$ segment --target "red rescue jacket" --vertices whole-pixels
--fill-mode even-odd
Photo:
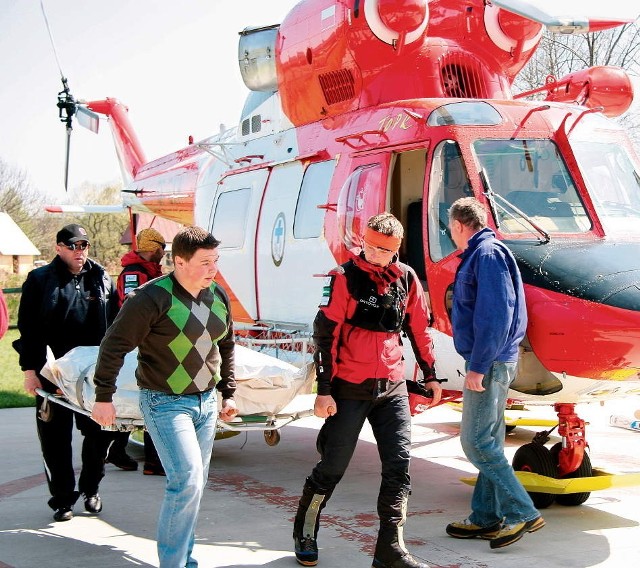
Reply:
[[[350,291],[354,288],[349,278],[369,278],[380,294],[386,293],[393,284],[404,289],[404,318],[400,327],[410,341],[418,364],[426,377],[434,376],[434,358],[431,339],[428,333],[429,314],[423,289],[414,270],[404,263],[394,262],[385,268],[371,264],[362,257],[354,257],[352,260],[332,270],[328,275],[320,308],[314,322],[314,331],[316,374],[318,382],[318,394],[323,395],[331,394],[330,381],[335,377],[354,383],[361,383],[369,378],[397,381],[404,380],[404,365],[401,332],[387,331],[375,331],[352,324],[358,301]]]

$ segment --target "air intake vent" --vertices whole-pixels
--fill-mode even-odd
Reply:
[[[479,62],[472,57],[465,53],[449,53],[440,59],[440,73],[441,77],[443,94],[448,97],[481,99],[489,97]]]
[[[250,134],[250,128],[251,124],[250,119],[246,119],[242,121],[242,125],[241,130],[243,136],[246,136]]]
[[[354,81],[351,71],[343,69],[338,71],[334,71],[320,75],[319,80],[327,104],[330,105],[349,100],[354,98],[355,94]]]
[[[251,129],[252,133],[255,133],[260,132],[261,128],[262,121],[261,119],[261,115],[258,114],[251,117]]]

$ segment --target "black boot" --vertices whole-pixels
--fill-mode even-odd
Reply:
[[[332,491],[318,487],[307,477],[294,522],[293,535],[296,559],[298,563],[304,566],[315,566],[318,562],[317,532],[319,527],[320,513],[331,495]]]
[[[380,519],[380,527],[373,560],[372,568],[430,568],[427,564],[417,559],[409,553],[405,547],[403,537],[403,530],[406,519],[406,512],[409,493],[403,492],[398,495],[380,495],[378,499],[378,512]]]

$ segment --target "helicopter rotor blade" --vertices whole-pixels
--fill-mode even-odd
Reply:
[[[54,55],[60,75],[63,89],[58,94],[58,100],[57,104],[60,122],[65,123],[66,129],[65,173],[64,180],[65,190],[68,190],[68,180],[70,156],[70,141],[72,129],[72,119],[77,109],[77,103],[70,90],[67,79],[64,75],[60,62],[44,5],[44,0],[40,0],[40,3],[42,12]]]
[[[65,160],[65,164],[64,183],[65,191],[68,191],[69,164],[70,160],[70,152],[71,134],[72,128],[69,126],[66,130],[66,141]]]

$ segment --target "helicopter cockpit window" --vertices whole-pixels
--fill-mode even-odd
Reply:
[[[221,243],[219,249],[239,248],[243,246],[245,240],[248,209],[251,196],[251,188],[245,188],[221,193],[217,201],[212,227],[212,232]]]
[[[446,104],[432,111],[427,120],[427,126],[462,125],[496,125],[502,123],[502,118],[496,109],[489,104],[483,101],[474,101],[472,102],[459,102]]]
[[[479,168],[485,172],[490,189],[503,199],[496,199],[497,224],[502,233],[530,233],[534,231],[527,217],[547,233],[576,233],[590,231],[591,223],[589,218],[558,149],[552,141],[535,139],[503,140],[476,140],[472,146],[478,161]]]
[[[571,141],[574,152],[599,218],[607,234],[636,231],[640,220],[640,171],[623,145],[614,140],[604,141]]]
[[[335,160],[311,163],[305,171],[295,213],[293,232],[295,239],[318,238],[322,233],[325,209],[319,207],[327,203],[330,184],[335,167]]]
[[[433,261],[437,261],[454,252],[456,247],[450,236],[448,225],[448,210],[453,202],[459,198],[471,196],[472,192],[467,173],[458,144],[453,141],[442,141],[434,150],[429,186],[429,220],[428,224],[429,234],[429,252]]]

